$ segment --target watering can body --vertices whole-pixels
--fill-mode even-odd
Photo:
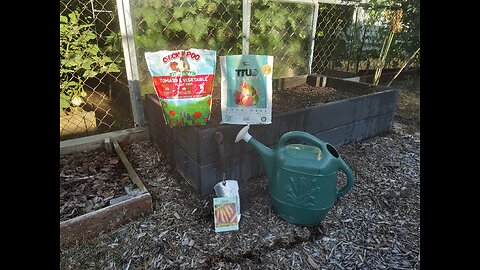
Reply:
[[[354,179],[351,170],[332,145],[322,141],[308,133],[300,131],[291,131],[283,135],[275,148],[271,149],[265,146],[252,137],[248,135],[246,141],[260,154],[268,176],[269,193],[275,210],[280,217],[293,224],[310,225],[316,225],[322,222],[337,199],[349,192],[353,185]],[[340,170],[344,172],[347,177],[347,182],[341,189],[337,188],[337,177]],[[291,140],[299,140],[310,144],[290,144]]]

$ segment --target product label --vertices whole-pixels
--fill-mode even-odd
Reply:
[[[211,102],[216,65],[216,52],[212,50],[192,49],[187,50],[146,52],[145,57],[155,90],[160,100],[163,110],[166,123],[171,127],[178,126],[190,126],[205,125],[210,118],[211,108]]]
[[[235,230],[239,229],[238,223],[238,219],[237,206],[236,207],[237,200],[236,196],[232,196],[226,197],[213,198],[214,218],[215,232],[221,232]]]
[[[160,98],[191,98],[202,97],[212,94],[214,77],[215,73],[216,57],[215,51],[192,49],[189,50],[171,51],[146,52],[145,55],[154,86],[157,93]]]
[[[272,84],[273,56],[263,55],[233,55],[231,56],[220,56],[222,82],[221,87],[222,94],[221,99],[222,123],[237,124],[271,124],[272,95]]]

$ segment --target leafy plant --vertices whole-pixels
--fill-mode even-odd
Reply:
[[[95,77],[99,74],[120,72],[118,65],[100,49],[96,42],[97,37],[95,33],[92,29],[93,24],[85,24],[81,22],[79,12],[74,11],[65,16],[60,15],[60,115],[77,110],[84,102],[83,98],[87,95],[84,88],[84,85],[87,79]],[[115,41],[114,37],[106,41]]]
[[[420,0],[369,0],[367,4],[363,5],[363,10],[356,14],[356,20],[350,21],[350,25],[346,28],[342,34],[343,39],[337,48],[335,55],[339,60],[347,61],[347,72],[349,67],[349,63],[355,64],[355,71],[358,72],[360,63],[368,62],[367,67],[368,70],[370,62],[379,65],[382,58],[382,47],[386,47],[391,35],[391,22],[383,15],[393,6],[399,7],[403,14],[402,21],[403,28],[401,32],[395,33],[395,39],[392,39],[388,54],[386,54],[384,65],[396,66],[404,63],[407,58],[411,56],[420,45]],[[365,17],[361,14],[365,11]]]

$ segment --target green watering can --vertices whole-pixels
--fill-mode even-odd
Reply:
[[[259,153],[267,171],[269,191],[273,206],[279,216],[290,223],[305,225],[316,225],[323,221],[325,217],[334,204],[337,198],[343,196],[351,190],[354,180],[351,170],[333,146],[320,140],[316,137],[308,133],[300,131],[293,131],[285,133],[281,138],[275,148],[271,149],[254,139],[248,132],[249,126],[245,126],[238,133],[235,142],[245,140]],[[337,190],[337,174],[340,169],[347,175],[347,184],[341,188]],[[313,145],[287,143],[292,140],[302,141]]]

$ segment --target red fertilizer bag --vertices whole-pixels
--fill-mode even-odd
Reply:
[[[179,126],[190,126],[205,125],[210,118],[211,112],[212,95],[216,64],[216,51],[212,50],[194,49],[180,50],[173,51],[163,50],[155,52],[146,52],[145,57],[155,90],[160,100],[162,107],[165,120],[170,127]]]

